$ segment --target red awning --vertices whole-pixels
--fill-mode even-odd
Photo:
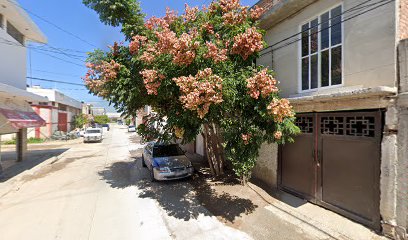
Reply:
[[[14,128],[19,129],[24,128],[39,127],[44,126],[46,122],[38,115],[34,112],[21,111],[17,110],[12,110],[0,108],[0,114],[2,114]]]

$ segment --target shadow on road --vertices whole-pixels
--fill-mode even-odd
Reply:
[[[3,169],[3,178],[0,179],[0,182],[3,182],[21,173],[34,167],[50,158],[58,156],[68,150],[68,148],[61,148],[57,149],[35,150],[29,150],[25,160],[21,162],[17,162],[17,155],[15,151],[1,152],[1,162]]]
[[[155,199],[166,212],[170,216],[187,221],[191,219],[195,219],[201,214],[208,216],[216,216],[221,218],[225,221],[232,222],[242,214],[248,214],[253,212],[258,207],[248,199],[238,197],[224,192],[220,193],[211,188],[212,183],[203,173],[197,174],[191,179],[160,182],[149,182],[149,171],[141,166],[141,158],[139,157],[133,162],[116,162],[99,173],[103,180],[107,182],[113,188],[125,188],[133,186],[137,187],[140,191],[139,198],[146,198]],[[226,184],[234,184],[232,181]]]

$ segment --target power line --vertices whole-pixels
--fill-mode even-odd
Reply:
[[[379,2],[378,2],[372,5],[377,5],[377,6],[373,7],[369,9],[359,13],[353,16],[347,18],[334,25],[333,26],[343,23],[362,15],[372,11],[392,2],[396,0],[383,0]],[[297,42],[301,41],[301,38],[298,38],[286,44],[276,48],[274,48],[268,51],[261,54],[260,53],[260,57],[272,52],[283,48],[291,45]],[[331,28],[332,26],[328,26],[330,27],[323,28],[318,31],[313,33],[313,34],[320,33],[320,32]],[[298,33],[295,35],[298,36],[303,33],[303,31]],[[377,4],[381,2],[385,2],[379,5],[378,5]],[[309,36],[313,35],[311,34],[307,35]]]
[[[77,65],[75,66],[85,67],[85,65],[83,65],[69,61],[65,59],[60,58],[44,52],[40,52],[39,50],[33,48],[33,50],[41,54],[43,54],[59,60],[72,64]],[[18,44],[8,40],[0,37],[0,40],[4,40],[7,42],[1,41],[0,42],[0,43],[8,45],[20,47],[25,47],[26,46]],[[86,62],[80,59],[75,58],[73,59],[78,60],[84,63]],[[66,55],[65,53],[64,55]]]
[[[52,55],[44,52],[41,52],[35,49],[32,49],[38,53],[49,56],[50,57],[54,58],[67,63],[81,67],[85,67],[84,68],[87,66],[79,64],[65,59],[58,57]]]
[[[81,61],[82,62],[86,62],[83,60],[87,57],[74,54],[62,52],[64,51],[59,49],[60,48],[53,47],[50,45],[49,44],[37,47],[38,46],[28,45],[30,46],[25,46],[19,43],[13,42],[4,38],[0,37],[0,40],[3,40],[1,43],[19,47],[23,47],[27,48],[34,49],[42,51],[50,52],[64,55],[72,59]],[[43,46],[47,46],[52,49],[52,50],[45,48],[43,48]]]
[[[46,19],[25,8],[23,7],[19,4],[10,0],[7,0],[7,1],[24,10],[28,12],[34,16],[51,25],[63,32],[64,32],[69,35],[70,35],[75,38],[76,38],[81,41],[89,45],[97,48],[97,46],[83,39],[75,34],[72,33],[62,28],[50,21],[49,21]]]
[[[78,89],[80,88],[75,89],[71,88],[57,88],[59,87],[55,88],[46,88],[42,87],[42,89],[54,89],[68,91],[87,91],[89,90],[84,88],[82,89]]]
[[[88,55],[86,54],[90,52],[88,51],[89,52],[85,51],[84,51],[73,49],[66,48],[54,47],[62,51],[70,52],[81,53],[85,55]],[[42,46],[38,46],[39,48],[44,47],[43,44]]]
[[[35,72],[40,72],[45,73],[52,74],[60,76],[78,77],[82,77],[81,76],[72,74],[62,73],[54,72],[45,70],[37,69],[31,69]]]
[[[50,45],[46,43],[45,45],[52,49],[57,50],[55,51],[59,52],[64,55],[72,59],[79,60],[83,62],[85,62],[81,59],[76,58],[78,57],[73,57],[61,50]]]
[[[41,48],[38,48],[30,46],[28,48],[37,50],[38,51],[50,52],[53,53],[60,54],[71,57],[77,60],[84,61],[83,59],[87,57],[73,54],[65,54],[64,52],[64,54],[58,51],[49,50]]]
[[[76,83],[61,81],[52,79],[48,79],[35,77],[25,77],[28,79],[36,80],[40,81],[49,82],[58,83],[70,85],[83,86],[85,86],[85,84]]]

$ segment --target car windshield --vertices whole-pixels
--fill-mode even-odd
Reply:
[[[91,130],[87,130],[86,133],[100,133],[100,130],[96,129],[89,129]]]
[[[105,127],[109,127],[109,125],[108,124],[104,124],[101,126]]]
[[[129,128],[134,128],[135,126],[130,125]]]
[[[153,151],[153,157],[164,157],[177,156],[184,155],[184,153],[180,147],[178,145],[174,144],[172,145],[166,145],[158,146],[154,146]]]

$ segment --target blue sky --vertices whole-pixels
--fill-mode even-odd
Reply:
[[[34,44],[35,48],[30,50],[31,60],[31,66],[28,58],[27,76],[49,79],[81,84],[82,81],[80,77],[84,75],[86,71],[84,64],[86,57],[86,53],[96,48],[105,49],[115,41],[122,41],[124,38],[120,32],[120,29],[107,26],[100,22],[98,16],[93,10],[89,9],[82,4],[82,0],[56,1],[46,1],[18,0],[19,4],[30,12],[27,12],[48,38],[48,46],[38,47],[38,44]],[[194,1],[190,0],[142,0],[141,5],[143,10],[148,16],[164,16],[166,5],[182,14],[184,8],[184,4],[187,3],[192,6],[200,6],[204,4],[208,4],[211,0],[198,0]],[[41,81],[33,80],[32,85],[40,85],[44,88],[55,88],[66,94],[78,100],[93,103],[94,105],[107,107],[109,111],[115,111],[105,101],[89,94],[84,87],[57,83],[50,83]],[[82,41],[75,37],[62,31],[41,19],[44,19],[73,34],[84,40]],[[258,0],[242,0],[242,5],[253,5]],[[64,54],[55,48],[64,49]],[[31,80],[28,80],[27,84],[31,84]]]

